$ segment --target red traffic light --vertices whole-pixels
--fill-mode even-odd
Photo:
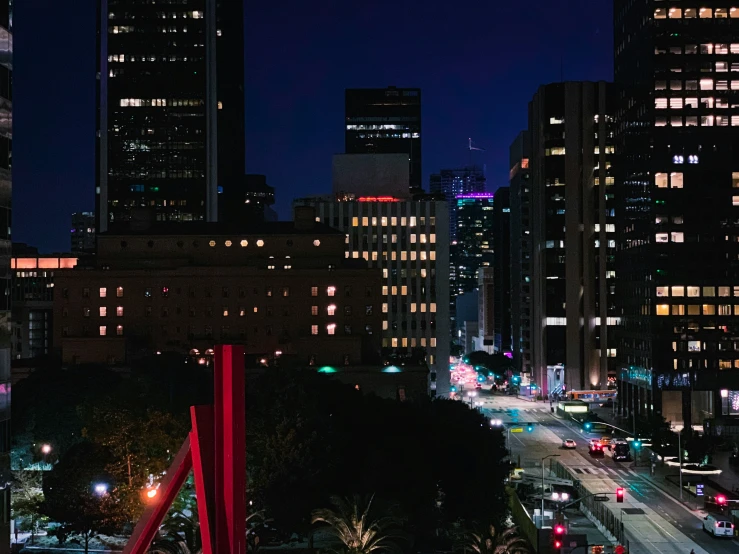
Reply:
[[[717,495],[716,498],[716,503],[719,505],[725,505],[727,501],[726,496],[722,495]]]
[[[617,502],[622,503],[624,502],[624,496],[625,492],[624,488],[620,487],[616,489],[616,492]]]
[[[625,547],[619,544],[615,547],[614,552],[616,554],[624,554],[625,552]]]
[[[558,525],[555,525],[554,530],[555,535],[562,535],[564,534],[566,530],[564,526],[560,524],[556,524]]]
[[[555,540],[554,543],[554,547],[555,549],[559,549],[562,548],[562,542],[558,540]]]

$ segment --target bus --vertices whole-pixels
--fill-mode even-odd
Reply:
[[[573,400],[580,400],[589,403],[598,403],[603,402],[609,399],[615,400],[617,396],[617,390],[583,390],[581,391],[572,391],[567,395]]]

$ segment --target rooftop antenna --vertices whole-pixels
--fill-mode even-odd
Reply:
[[[486,150],[475,146],[471,138],[468,138],[468,147],[467,147],[470,153],[470,164],[469,162],[470,167],[473,166],[472,160],[473,152],[474,151],[479,151],[483,152]]]

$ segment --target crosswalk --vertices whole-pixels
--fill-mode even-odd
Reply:
[[[519,413],[524,411],[528,413],[534,412],[535,413],[551,413],[550,408],[532,408],[528,409],[506,408],[485,408],[485,410],[491,413],[500,414],[510,414]]]
[[[624,468],[613,468],[589,466],[569,467],[576,474],[584,476],[590,475],[596,477],[600,476],[617,477],[625,478],[626,477],[638,476],[638,474],[632,470]]]

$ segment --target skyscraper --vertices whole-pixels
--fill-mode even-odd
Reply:
[[[129,220],[131,209],[145,207],[155,210],[157,221],[216,221],[218,214],[218,191],[244,178],[243,1],[183,0],[176,3],[155,3],[130,0],[98,0],[97,49],[98,53],[97,106],[97,230],[104,233],[109,223]]]
[[[514,367],[521,372],[530,376],[531,370],[531,274],[532,252],[531,227],[530,136],[528,131],[521,131],[509,148],[510,208],[511,270],[511,310],[512,344]]]
[[[496,352],[511,352],[512,347],[511,330],[511,269],[510,218],[510,187],[500,187],[495,192],[493,204],[492,228],[493,250],[494,318],[494,331],[495,341],[494,348]]]
[[[12,1],[0,2],[0,252],[2,256],[2,275],[0,285],[4,293],[0,302],[0,387],[0,471],[7,476],[10,466],[10,402],[11,314],[10,310],[11,288],[11,275],[10,262],[12,251],[10,231],[11,225],[11,208],[12,186],[11,174],[12,156],[12,56],[13,52],[12,29]],[[10,487],[5,482],[0,491],[0,504],[2,511],[0,518],[0,554],[10,552]]]
[[[472,193],[456,195],[452,206],[457,215],[453,218],[457,223],[457,241],[451,247],[452,281],[453,295],[469,292],[477,288],[478,280],[478,270],[482,267],[492,267],[493,261],[493,244],[492,239],[494,219],[494,199],[492,193]]]
[[[421,91],[417,88],[397,88],[393,86],[384,89],[346,89],[345,94],[345,154],[361,154],[370,153],[385,154],[400,153],[407,154],[409,161],[410,189],[418,191],[422,189],[421,142]]]
[[[431,174],[429,192],[433,194],[443,194],[450,206],[450,229],[452,242],[457,239],[457,211],[453,208],[458,195],[467,195],[473,193],[486,193],[486,185],[485,166],[470,166],[459,169],[443,169],[437,174]]]
[[[530,208],[517,201],[514,222],[530,222],[520,230],[531,233],[531,272],[522,270],[517,275],[524,280],[515,287],[526,297],[520,303],[530,305],[530,334],[532,378],[545,394],[562,385],[554,366],[564,363],[567,387],[571,390],[606,388],[610,365],[608,345],[610,324],[617,324],[612,291],[614,275],[612,261],[615,251],[613,181],[611,162],[613,156],[612,129],[613,98],[612,87],[609,83],[567,82],[541,86],[529,106],[529,127],[530,147],[521,148],[521,152],[530,151]],[[530,338],[523,334],[518,341]]]
[[[95,216],[94,212],[74,212],[71,218],[71,252],[78,253],[91,253],[95,251],[96,245]]]
[[[624,325],[618,346],[620,407],[639,416],[662,414],[668,421],[689,426],[739,415],[739,402],[731,402],[739,388],[739,172],[739,86],[739,9],[723,1],[709,0],[696,5],[666,4],[657,1],[617,3],[614,10],[615,80],[620,92],[616,128],[618,158],[617,191],[619,206],[617,289]]]

